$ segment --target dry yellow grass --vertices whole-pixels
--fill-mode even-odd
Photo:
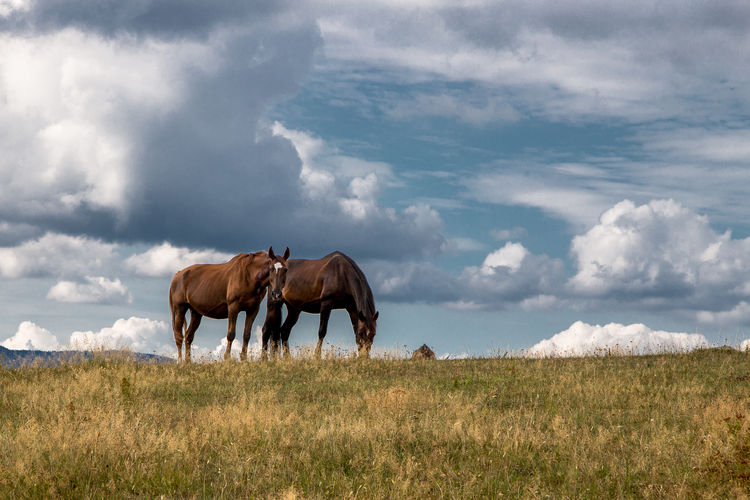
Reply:
[[[745,498],[750,492],[750,358],[744,353],[716,350],[654,356],[559,359],[492,358],[434,362],[405,360],[396,352],[366,362],[352,359],[344,352],[331,350],[323,361],[312,361],[303,349],[294,361],[149,365],[103,358],[51,368],[0,370],[0,498],[267,498],[290,499],[347,498],[618,498]]]

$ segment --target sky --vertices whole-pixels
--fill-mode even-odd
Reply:
[[[222,263],[238,253],[290,247],[292,258],[317,259],[338,249],[353,258],[365,272],[380,312],[374,350],[413,350],[425,343],[441,356],[482,355],[513,350],[576,352],[611,345],[737,345],[750,336],[750,8],[746,1],[446,1],[430,0],[314,1],[0,0],[0,346],[49,350],[102,342],[123,343],[138,351],[175,354],[166,295],[174,272],[194,263]],[[205,320],[195,337],[197,352],[220,354],[227,321]],[[345,311],[333,312],[327,342],[354,349],[354,337]],[[318,316],[304,315],[289,338],[293,345],[312,344],[316,339]]]

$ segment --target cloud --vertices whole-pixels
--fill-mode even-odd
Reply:
[[[477,251],[485,249],[485,245],[482,243],[472,238],[455,237],[447,239],[442,249],[442,253],[456,255],[462,252],[473,251]]]
[[[85,277],[85,283],[78,283],[70,281],[60,281],[49,290],[47,298],[55,301],[69,303],[99,303],[103,304],[126,303],[133,303],[133,296],[122,283],[119,279],[112,280],[102,277]]]
[[[696,162],[725,163],[739,163],[746,164],[750,159],[750,130],[742,129],[712,129],[687,127],[679,130],[663,130],[655,135],[650,134],[646,137],[640,137],[644,142],[647,151],[665,156],[678,161],[692,163]]]
[[[388,187],[401,185],[389,165],[381,162],[371,162],[343,155],[324,141],[302,131],[288,129],[276,121],[272,128],[274,136],[291,140],[302,163],[300,174],[302,196],[298,211],[293,214],[289,222],[295,226],[296,239],[304,241],[303,248],[308,251],[318,246],[321,235],[326,234],[321,251],[328,253],[334,247],[367,258],[385,258],[400,260],[407,256],[425,256],[441,253],[446,241],[442,234],[443,221],[438,212],[425,203],[417,203],[400,211],[380,205],[378,199],[382,191]],[[294,241],[288,245],[295,253]]]
[[[520,269],[524,259],[529,255],[529,251],[519,243],[515,243],[507,242],[505,246],[500,249],[493,252],[486,257],[482,265],[481,272],[486,275],[491,275],[495,274],[495,269],[501,267],[507,268],[509,273],[513,274]]]
[[[475,310],[500,309],[526,302],[524,307],[535,309],[547,306],[556,307],[560,301],[553,298],[561,292],[564,281],[564,265],[560,259],[552,259],[545,255],[532,255],[522,244],[508,242],[505,246],[487,255],[482,266],[467,266],[457,275],[446,272],[429,263],[405,263],[367,262],[363,266],[375,294],[383,299],[401,302],[419,302],[434,303],[455,310]]]
[[[198,247],[222,234],[225,246],[254,239],[245,231],[228,231],[245,223],[247,213],[264,213],[275,196],[281,203],[296,199],[299,162],[288,142],[260,135],[259,120],[273,103],[294,93],[310,68],[312,55],[319,41],[314,21],[282,16],[270,5],[249,8],[240,2],[223,2],[209,9],[159,2],[131,2],[92,9],[82,0],[49,5],[37,2],[24,12],[11,14],[0,37],[0,124],[4,154],[0,164],[0,212],[6,218],[62,232],[133,241],[187,241]],[[213,234],[184,230],[195,223],[215,228]],[[229,233],[236,241],[225,241]]]
[[[70,337],[70,344],[74,349],[83,350],[95,348],[106,348],[113,349],[127,346],[135,352],[157,352],[163,354],[171,352],[169,342],[172,338],[171,328],[165,322],[152,320],[145,318],[131,317],[127,319],[119,319],[110,327],[104,328],[97,332],[89,331],[85,332],[79,331],[73,332]]]
[[[13,7],[0,22],[0,142],[4,152],[0,165],[0,224],[39,233],[84,234],[93,239],[134,243],[168,242],[175,247],[215,248],[222,252],[254,251],[275,242],[302,254],[319,255],[335,250],[382,257],[394,249],[398,258],[439,253],[443,243],[441,218],[435,209],[418,204],[399,211],[381,206],[378,201],[384,190],[400,183],[387,164],[346,155],[303,132],[293,131],[267,121],[266,114],[275,104],[294,95],[312,72],[313,56],[322,43],[318,26],[309,12],[290,11],[286,3],[220,1],[211,8],[167,2],[127,2],[93,8],[84,0],[69,0],[49,5],[37,2],[22,8]],[[166,269],[138,267],[135,272],[166,273]]]
[[[673,308],[704,308],[708,305],[724,308],[741,298],[747,296],[750,279],[750,263],[746,258],[750,253],[750,239],[733,240],[729,231],[719,235],[710,227],[708,219],[672,200],[655,200],[645,205],[638,206],[627,200],[616,205],[601,216],[600,223],[585,233],[574,238],[571,245],[571,253],[577,263],[577,272],[568,283],[570,291],[580,296],[603,298],[611,297],[628,301],[645,301],[656,299]]]
[[[570,253],[576,267],[576,273],[567,279],[562,260],[533,254],[520,243],[507,241],[504,246],[489,253],[480,265],[467,266],[457,274],[446,272],[429,263],[390,263],[375,261],[362,264],[375,294],[385,300],[434,303],[457,310],[503,309],[507,307],[518,307],[526,311],[554,310],[566,307],[591,309],[636,307],[652,311],[668,311],[679,316],[697,319],[700,323],[726,326],[750,324],[750,260],[750,239],[732,239],[731,232],[717,233],[711,228],[708,218],[672,200],[655,200],[640,206],[626,199],[605,211],[595,226],[572,239]]]
[[[137,275],[149,277],[171,277],[177,272],[191,265],[200,263],[215,264],[229,261],[234,255],[207,249],[201,250],[191,250],[185,247],[174,247],[166,242],[151,248],[144,253],[132,255],[123,261],[123,267]]]
[[[8,247],[0,248],[0,275],[6,278],[14,279],[28,277],[66,277],[81,278],[92,273],[108,269],[117,263],[119,256],[116,251],[117,245],[104,242],[98,239],[79,236],[70,236],[54,233],[48,233],[37,239],[29,240],[15,247]]]
[[[660,331],[655,331],[642,324],[625,325],[613,323],[603,326],[598,325],[594,326],[578,321],[568,329],[536,344],[527,351],[527,355],[533,357],[570,357],[592,355],[601,355],[610,353],[619,354],[645,354],[667,352],[681,352],[703,347],[709,347],[709,343],[703,335]]]
[[[510,105],[502,99],[494,96],[474,96],[470,99],[463,93],[454,93],[429,94],[421,93],[411,96],[411,99],[402,97],[396,102],[383,104],[382,107],[387,116],[399,120],[407,120],[416,117],[435,116],[447,118],[455,118],[460,122],[479,127],[495,121],[514,122],[520,118],[520,114]]]
[[[676,125],[670,130],[643,126],[634,133],[633,144],[644,151],[639,159],[619,157],[616,151],[611,156],[585,157],[577,162],[561,162],[552,153],[525,154],[512,160],[495,161],[479,170],[466,175],[460,182],[466,189],[465,195],[480,202],[510,206],[523,206],[541,209],[548,216],[568,222],[576,232],[593,227],[598,223],[598,216],[623,199],[629,199],[638,204],[646,204],[655,199],[689,200],[693,210],[711,215],[713,223],[733,224],[749,216],[743,188],[750,180],[750,172],[741,161],[722,160],[718,154],[706,152],[712,158],[701,161],[697,152],[693,158],[685,154],[689,147],[682,147],[682,129]],[[700,148],[699,144],[716,131],[703,130],[703,139],[695,132],[686,131],[686,137],[694,139],[691,147]],[[696,191],[696,184],[705,188]],[[740,140],[739,135],[731,140]],[[743,147],[735,143],[737,149]]]
[[[593,173],[590,167],[584,174],[579,171],[571,171],[568,164],[562,165],[551,165],[537,164],[533,161],[519,160],[523,171],[519,173],[518,165],[513,165],[506,162],[496,162],[491,168],[466,176],[461,182],[467,189],[467,196],[485,203],[539,208],[552,217],[567,221],[573,225],[575,229],[590,227],[596,223],[596,216],[612,206],[613,199],[622,200],[619,194],[608,192],[600,186],[596,189],[592,189],[586,184],[596,182],[601,184],[601,180],[592,181]]]
[[[53,351],[59,348],[57,337],[52,334],[47,330],[29,321],[25,321],[20,324],[17,332],[11,337],[0,343],[4,347],[15,350],[32,350]]]
[[[226,337],[223,337],[218,345],[214,347],[202,347],[194,343],[191,348],[191,357],[194,362],[209,361],[222,361],[226,348],[227,342]],[[248,346],[248,357],[258,357],[262,349],[262,326],[256,325],[253,330],[251,341]],[[232,344],[231,355],[233,359],[238,360],[242,349],[242,340],[241,336],[235,339]],[[176,356],[176,349],[170,347],[169,355]]]
[[[696,318],[702,323],[712,325],[750,325],[750,303],[743,300],[729,310],[715,312],[709,311],[699,311]]]
[[[476,2],[460,6],[442,4],[375,2],[355,6],[342,2],[330,2],[315,8],[327,54],[326,68],[335,73],[376,68],[407,83],[441,80],[448,82],[475,82],[507,104],[494,110],[496,120],[508,114],[507,109],[519,109],[558,120],[622,118],[633,121],[681,117],[714,116],[719,112],[737,113],[731,106],[740,99],[744,108],[749,99],[733,95],[732,87],[747,83],[747,76],[737,69],[747,56],[744,42],[748,33],[747,22],[750,12],[742,2],[730,2],[718,7],[711,1],[694,2],[687,8],[675,1],[656,7],[646,0],[617,4],[596,5],[586,0],[546,1],[538,2]],[[461,118],[461,111],[453,111],[456,98],[449,94],[405,99],[406,113],[438,114],[439,103],[450,113]],[[486,121],[492,107],[484,106],[475,121]]]
[[[396,263],[378,261],[376,262],[364,262],[360,264],[367,277],[375,296],[381,299],[399,302],[423,302],[434,303],[459,301],[461,296],[461,285],[458,278],[427,262],[417,263],[412,262]]]
[[[713,222],[732,223],[750,216],[743,187],[750,182],[750,171],[745,167],[749,153],[746,120],[750,98],[735,91],[750,84],[747,74],[739,70],[748,57],[747,47],[749,8],[741,2],[692,2],[689,7],[670,1],[655,8],[652,2],[640,0],[621,5],[596,5],[586,0],[546,1],[474,2],[459,6],[431,2],[396,5],[390,2],[374,2],[355,7],[334,1],[316,9],[327,58],[321,65],[328,83],[316,85],[316,91],[366,115],[385,112],[391,119],[416,121],[426,117],[446,117],[477,126],[508,120],[509,109],[519,116],[520,123],[544,123],[547,140],[534,143],[534,147],[556,144],[548,150],[529,149],[475,172],[461,178],[469,197],[482,202],[539,208],[548,215],[572,223],[576,232],[597,224],[597,216],[626,197],[641,205],[659,197],[690,201],[692,208],[712,215]],[[589,136],[599,147],[598,151],[554,143],[559,131],[578,127],[575,137]],[[584,124],[605,132],[592,139]],[[568,161],[595,168],[570,170]]]
[[[471,266],[464,268],[459,277],[464,295],[476,303],[482,304],[485,309],[501,308],[506,304],[517,304],[522,301],[542,295],[559,295],[564,281],[564,263],[559,259],[553,259],[546,255],[534,255],[518,243],[507,243],[506,246],[488,255],[482,266]]]
[[[3,145],[6,151],[0,166],[11,180],[0,184],[3,212],[35,220],[66,220],[83,212],[101,212],[122,220],[126,218],[139,182],[132,167],[138,160],[134,126],[143,125],[142,117],[163,118],[178,105],[185,96],[184,74],[186,66],[198,72],[213,70],[209,51],[197,44],[184,43],[158,44],[123,38],[116,43],[75,29],[21,37],[3,36],[0,41],[0,78],[4,83],[1,92],[5,102],[0,108],[0,127],[8,132]]]
[[[24,0],[11,0],[5,3],[0,15],[5,18],[0,23],[0,28],[13,32],[36,32],[53,31],[70,27],[93,32],[105,37],[115,37],[123,33],[131,33],[169,39],[177,37],[204,38],[218,24],[236,22],[240,20],[262,23],[279,11],[278,2],[260,1],[250,3],[233,0],[218,0],[209,5],[198,2],[182,2],[149,0],[134,2],[115,2],[103,4],[86,0],[65,0],[54,2],[35,2]]]
[[[527,312],[546,311],[563,309],[561,308],[566,305],[567,301],[550,294],[540,294],[536,296],[525,298],[520,304],[521,309]]]
[[[526,228],[520,227],[516,227],[512,229],[494,229],[489,232],[496,240],[509,240],[516,239],[527,236],[528,232]]]

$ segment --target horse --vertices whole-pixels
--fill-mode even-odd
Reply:
[[[281,291],[281,300],[268,299],[268,311],[262,339],[263,349],[267,350],[268,339],[272,339],[272,354],[281,339],[285,359],[290,357],[288,341],[291,330],[298,320],[301,312],[320,314],[317,346],[314,353],[315,358],[320,359],[323,340],[326,334],[331,309],[346,309],[349,314],[360,356],[368,358],[376,331],[379,312],[376,311],[372,292],[364,274],[352,259],[340,252],[334,252],[318,260],[292,259],[287,261],[285,285]],[[287,318],[279,328],[282,302],[287,306]],[[271,297],[278,297],[278,291],[272,287]]]
[[[184,339],[185,347],[185,363],[191,363],[191,344],[203,316],[215,319],[228,319],[227,347],[224,356],[225,361],[230,359],[231,347],[235,334],[237,317],[240,312],[245,312],[245,322],[243,336],[243,344],[240,359],[246,362],[248,344],[250,339],[252,326],[269,283],[273,282],[274,289],[283,288],[286,272],[278,272],[285,267],[290,252],[287,247],[283,257],[274,254],[271,246],[267,252],[261,251],[250,254],[239,254],[224,264],[196,264],[179,271],[174,277],[171,283],[169,297],[173,331],[178,353],[178,360],[182,360],[182,345]],[[190,322],[184,335],[185,315],[190,310]]]
[[[276,339],[272,344],[272,359],[276,359],[278,347],[278,332],[280,331],[281,325],[283,298],[282,292],[286,282],[286,277],[288,270],[288,253],[285,253],[284,258],[276,256],[281,261],[274,265],[272,272],[272,278],[269,283],[269,292],[267,298],[267,307],[266,318],[262,330],[262,342],[261,361],[268,361],[268,339],[275,334]]]

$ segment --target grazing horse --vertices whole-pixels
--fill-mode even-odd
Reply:
[[[279,273],[279,267],[285,268],[289,252],[288,247],[283,257],[275,256],[272,247],[266,252],[261,251],[250,254],[239,254],[225,264],[197,264],[184,269],[176,274],[171,283],[169,297],[174,337],[178,352],[178,359],[182,360],[182,344],[185,340],[185,363],[191,362],[191,346],[194,336],[203,316],[215,319],[228,319],[227,347],[224,356],[225,361],[230,359],[231,346],[235,336],[237,316],[241,312],[245,311],[245,323],[243,337],[243,345],[240,358],[244,362],[247,358],[247,349],[251,334],[252,325],[272,276],[277,280],[287,273]],[[184,336],[185,314],[190,310],[190,322]],[[272,286],[283,287],[283,283],[277,282]]]
[[[287,262],[286,281],[282,291],[283,304],[287,305],[287,318],[279,328],[281,313],[281,302],[268,301],[269,314],[264,329],[262,342],[265,350],[269,338],[273,338],[272,350],[281,339],[285,359],[290,357],[288,341],[291,330],[298,320],[301,312],[320,314],[318,341],[314,355],[320,359],[323,340],[326,334],[331,309],[346,309],[349,314],[360,356],[368,358],[376,331],[378,314],[375,308],[372,292],[364,274],[352,259],[337,251],[318,260],[292,259]],[[273,288],[271,295],[278,296]]]

